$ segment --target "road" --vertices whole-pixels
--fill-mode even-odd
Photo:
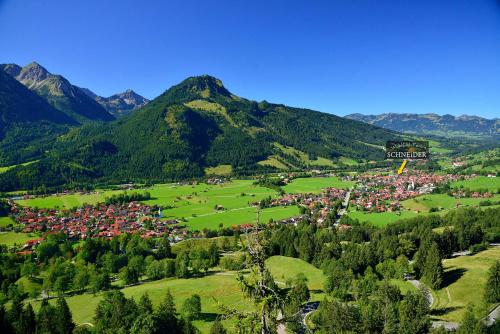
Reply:
[[[336,224],[338,224],[339,223],[342,216],[347,213],[347,211],[349,203],[350,196],[353,189],[353,187],[351,187],[348,192],[347,192],[343,202],[342,203],[342,207],[338,212],[338,219],[336,220]]]

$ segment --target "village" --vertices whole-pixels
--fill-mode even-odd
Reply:
[[[382,212],[399,212],[401,208],[401,201],[434,192],[437,186],[469,177],[450,174],[440,175],[419,171],[400,175],[392,175],[367,173],[347,177],[357,183],[350,189],[328,187],[317,193],[290,193],[274,198],[269,197],[258,202],[249,203],[250,206],[263,208],[272,207],[283,207],[295,205],[300,208],[300,215],[271,222],[275,224],[296,224],[306,217],[310,217],[309,221],[323,226],[326,221],[340,228],[349,228],[338,223],[341,216],[346,213],[349,206],[357,211]],[[125,233],[138,233],[145,238],[167,235],[173,243],[189,238],[200,236],[200,232],[192,232],[183,225],[181,220],[162,218],[161,207],[148,205],[135,201],[122,204],[118,203],[89,205],[74,209],[52,209],[44,208],[38,209],[19,205],[11,199],[12,210],[11,214],[13,219],[22,226],[22,232],[43,235],[50,233],[65,233],[72,241],[92,237],[103,237],[110,238]],[[469,192],[465,190],[455,190],[452,196],[461,197],[487,198],[493,195],[487,192]],[[36,238],[27,242],[21,250],[31,251],[43,238]],[[252,224],[233,225],[233,228],[243,232],[253,226]],[[223,182],[217,179],[217,183]]]

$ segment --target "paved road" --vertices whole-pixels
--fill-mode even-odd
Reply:
[[[417,288],[417,289],[421,289],[422,287],[427,291],[426,296],[426,297],[428,301],[429,307],[433,307],[432,306],[434,303],[434,299],[432,294],[428,288],[422,283],[420,281],[413,279],[411,279],[407,281]]]
[[[491,311],[486,317],[482,319],[486,326],[492,326],[500,317],[500,305],[499,305]]]
[[[338,224],[339,223],[342,216],[347,213],[347,211],[349,203],[350,196],[353,189],[352,187],[351,187],[348,192],[347,192],[343,202],[342,203],[342,207],[338,212],[338,219],[336,220],[336,224]]]

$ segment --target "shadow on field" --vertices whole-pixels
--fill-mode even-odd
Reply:
[[[218,315],[219,314],[213,313],[201,313],[198,319],[206,322],[211,322],[215,321]]]
[[[450,312],[464,308],[461,306],[453,306],[451,307],[445,307],[436,309],[432,309],[431,312],[430,311],[431,316],[441,316]]]
[[[447,287],[455,282],[463,276],[466,271],[464,268],[457,268],[449,270],[448,270],[444,272],[443,283],[443,288]]]

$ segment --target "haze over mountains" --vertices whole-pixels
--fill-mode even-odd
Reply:
[[[394,113],[389,113],[377,115],[365,115],[357,113],[345,116],[347,118],[364,122],[384,128],[400,132],[411,133],[422,135],[461,136],[491,136],[495,137],[500,136],[500,118],[488,119],[476,116],[463,115],[458,117],[450,115],[445,115],[441,116],[433,113],[424,114]]]

